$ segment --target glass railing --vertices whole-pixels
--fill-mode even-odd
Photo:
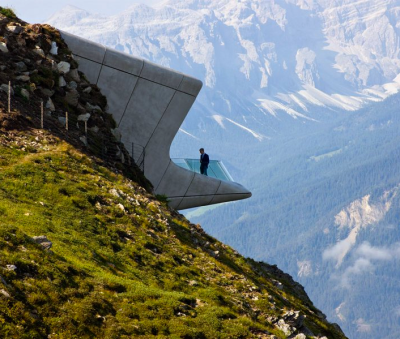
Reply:
[[[215,160],[210,160],[209,165],[207,171],[208,176],[221,180],[228,181],[234,181],[229,173],[221,161]],[[193,172],[200,173],[200,159],[193,159],[173,158],[172,161],[180,167],[184,168]]]

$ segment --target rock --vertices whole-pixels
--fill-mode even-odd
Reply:
[[[78,86],[76,82],[74,81],[72,81],[68,83],[68,87],[72,89],[77,89]]]
[[[26,75],[19,75],[21,76],[17,76],[15,79],[19,81],[27,82],[30,81],[30,77]]]
[[[307,339],[306,335],[302,333],[301,333],[297,335],[292,339]]]
[[[3,289],[0,289],[0,295],[2,295],[7,298],[10,298],[11,297],[9,293]]]
[[[68,91],[65,96],[65,101],[70,105],[74,107],[75,107],[78,105],[79,101],[79,92],[75,89],[71,89],[73,90]]]
[[[62,74],[65,74],[69,72],[70,70],[70,64],[68,62],[62,61],[61,62],[57,64],[58,71]]]
[[[6,43],[2,42],[0,42],[0,51],[4,53],[8,53],[8,49]]]
[[[54,104],[50,98],[49,98],[47,102],[46,101],[46,105],[45,108],[52,112],[56,111],[55,110],[55,108]]]
[[[92,111],[93,110],[97,110],[102,111],[102,110],[98,105],[94,105],[94,106],[87,102],[86,105],[86,107],[87,109]]]
[[[56,61],[52,60],[50,60],[51,64],[51,67],[53,71],[58,71],[57,65]]]
[[[9,25],[11,26],[7,26],[7,30],[12,33],[16,34],[20,34],[23,30],[23,27],[19,26]]]
[[[117,190],[114,188],[113,188],[109,190],[109,193],[115,197],[119,198],[121,197]]]
[[[91,115],[90,113],[86,113],[86,114],[79,115],[78,117],[78,121],[88,121]]]
[[[42,94],[47,95],[45,96],[51,97],[53,96],[55,92],[49,89],[45,88],[41,88],[40,91],[41,89]]]
[[[21,91],[21,95],[25,98],[29,100],[30,96],[28,91],[24,88],[22,88]]]
[[[119,128],[114,128],[116,129],[111,129],[111,132],[113,136],[114,136],[117,141],[120,141],[122,137],[121,132],[117,129]]]
[[[299,311],[289,311],[284,314],[282,318],[284,319],[285,323],[289,324],[289,325],[294,327],[299,328],[303,325],[304,317],[305,316],[301,315]]]
[[[94,133],[98,133],[99,129],[97,126],[94,126],[88,129]]]
[[[4,71],[7,67],[5,65],[1,65],[0,67],[0,71]]]
[[[67,84],[63,76],[60,76],[59,79],[59,87],[65,87]]]
[[[16,266],[11,264],[12,265],[6,265],[6,269],[9,271],[14,271],[18,268]]]
[[[85,93],[89,94],[92,90],[93,89],[89,86],[87,87],[82,91]]]
[[[123,212],[125,212],[125,207],[120,203],[116,205],[118,206],[117,207]]]
[[[125,158],[123,153],[119,147],[117,145],[117,149],[116,156],[117,158],[121,158],[120,159],[123,164],[125,162]]]
[[[278,328],[282,331],[283,331],[286,336],[290,336],[294,331],[290,325],[285,323],[283,319],[280,319],[277,324]]]
[[[32,51],[34,52],[43,58],[45,58],[45,54],[44,52],[40,47],[36,46],[36,48]]]
[[[88,146],[87,140],[86,136],[81,136],[80,139],[85,146]]]
[[[52,55],[56,55],[58,54],[58,50],[57,43],[53,41],[51,44],[51,48],[50,52]]]
[[[71,70],[70,70],[68,74],[71,78],[72,79],[76,82],[80,82],[81,79],[80,78],[78,71],[78,69],[73,69]]]
[[[275,287],[276,287],[280,290],[284,289],[283,288],[283,284],[280,282],[276,280],[272,280],[273,283]]]
[[[7,93],[8,95],[9,89],[9,85],[7,84],[3,84],[0,86],[0,90],[1,90]],[[12,85],[10,89],[11,91],[11,95],[14,95],[14,91],[12,87]]]
[[[15,63],[16,69],[18,72],[22,72],[27,71],[27,65],[22,61]]]
[[[31,239],[35,240],[33,241],[40,245],[46,250],[50,250],[51,246],[52,248],[52,243],[46,236],[42,235],[43,236],[36,236]]]
[[[64,126],[66,125],[66,118],[64,117],[58,117],[58,121]]]

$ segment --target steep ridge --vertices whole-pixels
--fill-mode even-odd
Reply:
[[[117,143],[103,160],[97,148],[90,144],[90,135],[83,139],[79,107],[86,102],[96,125],[91,127],[95,135],[101,128],[102,135],[109,135],[108,142],[113,142],[112,126],[105,111],[106,103],[96,88],[86,82],[83,73],[76,74],[73,60],[57,31],[49,26],[29,25],[13,17],[13,13],[0,7],[0,69],[1,89],[0,177],[0,337],[5,338],[296,338],[346,338],[338,326],[327,322],[324,315],[314,307],[301,286],[275,266],[245,258],[232,249],[206,234],[199,225],[192,224],[138,184],[147,185],[138,169],[121,156],[124,152]],[[48,106],[45,129],[41,128],[36,106],[42,99],[54,98]],[[74,124],[68,130],[61,114],[67,109]],[[11,113],[7,111],[8,80],[12,82]],[[59,51],[52,54],[53,42],[57,42]],[[71,67],[68,71],[62,71],[68,62]],[[75,101],[70,101],[71,93],[75,93]],[[73,80],[69,79],[72,75],[80,77]]]

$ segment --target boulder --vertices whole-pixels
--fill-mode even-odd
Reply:
[[[9,92],[9,85],[7,84],[3,84],[0,86],[0,90],[1,90],[7,93]],[[11,91],[11,95],[15,94],[14,93],[14,89],[13,91],[12,85],[10,89]]]
[[[111,129],[111,132],[117,141],[120,141],[122,137],[121,133],[118,129],[118,128],[114,129]]]
[[[44,51],[39,47],[37,45],[33,51],[34,52],[43,58],[45,58],[45,54]]]
[[[0,51],[4,53],[8,53],[8,49],[6,43],[2,42],[0,42]]]
[[[65,96],[65,101],[70,105],[74,107],[75,107],[78,105],[79,101],[79,92],[75,89],[71,89],[73,90],[68,91]]]
[[[63,76],[60,76],[59,79],[59,87],[65,87],[67,84]]]
[[[0,295],[1,295],[6,298],[10,298],[11,297],[9,293],[3,289],[0,289]]]
[[[18,72],[22,72],[27,71],[27,64],[26,66],[25,62],[21,61],[16,63],[15,62],[16,69]]]
[[[72,81],[68,83],[68,87],[72,89],[77,89],[78,86],[76,82],[74,81]]]
[[[70,71],[70,67],[71,67],[69,63],[64,61],[61,61],[61,62],[57,64],[58,71],[62,74],[66,74]]]
[[[29,100],[30,96],[28,91],[24,88],[22,88],[21,91],[21,95],[28,100]]]
[[[13,271],[17,270],[17,266],[10,264],[8,265],[6,265],[6,269],[9,271]]]
[[[98,126],[94,126],[88,129],[94,133],[98,133],[99,129]]]
[[[52,101],[50,97],[46,103],[46,104],[45,108],[50,111],[53,112],[55,111],[55,107],[53,102]]]
[[[32,238],[34,242],[35,242],[40,245],[46,250],[50,250],[51,246],[52,248],[52,243],[46,236],[42,235],[43,236],[35,236]]]
[[[40,90],[42,93],[43,94],[48,97],[52,97],[53,96],[55,92],[49,89],[45,88],[40,88]]]
[[[23,27],[19,26],[10,25],[9,27],[8,25],[6,29],[10,32],[15,34],[19,34],[23,31]]]
[[[78,121],[88,121],[91,115],[90,113],[84,113],[86,114],[82,114],[78,116]]]
[[[93,105],[95,106],[91,105],[88,101],[86,104],[86,108],[91,111],[93,110],[97,110],[102,111],[102,109],[97,105]]]
[[[70,70],[68,74],[72,80],[74,80],[76,82],[80,82],[81,79],[80,78],[78,71],[78,69],[73,69],[71,70]]]
[[[27,82],[30,81],[30,77],[26,75],[19,75],[21,76],[17,76],[15,79],[19,81]]]
[[[85,93],[89,94],[92,90],[93,89],[89,86],[87,87],[82,91]]]
[[[50,53],[53,55],[57,55],[58,53],[58,49],[57,44],[54,40],[51,44],[51,48]]]
[[[80,139],[85,146],[88,146],[88,144],[86,136],[81,136]]]

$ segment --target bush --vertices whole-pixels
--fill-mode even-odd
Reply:
[[[13,19],[17,18],[15,13],[13,9],[7,7],[3,8],[5,7],[0,7],[0,13],[5,16],[11,19]]]

